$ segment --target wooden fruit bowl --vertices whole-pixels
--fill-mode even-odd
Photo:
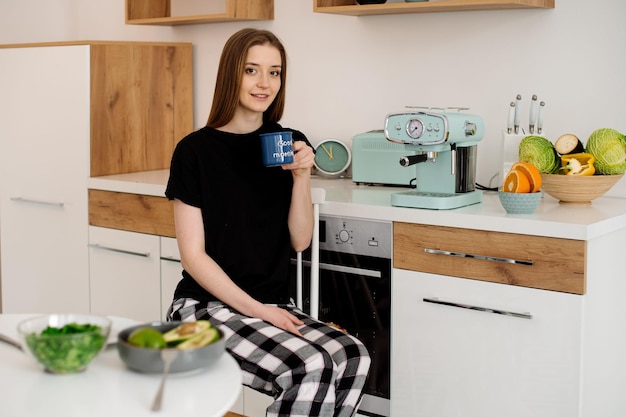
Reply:
[[[542,180],[541,190],[557,199],[562,203],[587,204],[591,204],[591,201],[603,195],[615,185],[623,176],[623,174],[616,175],[573,176],[554,174],[541,174]]]

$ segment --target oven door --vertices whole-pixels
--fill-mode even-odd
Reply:
[[[359,410],[373,416],[389,416],[390,380],[390,336],[391,260],[354,254],[320,250],[319,295],[320,304],[319,319],[325,322],[333,323],[359,339],[367,348],[372,360],[370,371],[364,390],[364,397]],[[303,310],[310,314],[309,292],[310,284],[310,252],[304,252],[303,257]],[[294,266],[292,276],[293,287],[295,288],[295,254],[291,262]]]

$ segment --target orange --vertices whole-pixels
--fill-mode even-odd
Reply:
[[[530,183],[526,175],[519,171],[515,169],[511,169],[507,174],[504,180],[502,189],[504,192],[517,193],[529,193],[531,189]]]
[[[524,174],[527,178],[530,184],[530,192],[538,192],[540,189],[542,184],[542,180],[540,172],[535,166],[529,163],[520,161],[513,164],[511,169],[519,171]]]

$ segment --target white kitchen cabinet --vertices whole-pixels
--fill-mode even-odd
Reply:
[[[442,417],[481,417],[578,416],[581,375],[581,350],[583,298],[578,295],[513,286],[404,270],[393,269],[393,304],[391,415]],[[494,311],[531,314],[529,318],[494,313]],[[485,307],[486,311],[457,307],[447,302],[474,307]],[[423,299],[445,303],[437,304]]]
[[[107,314],[133,318],[142,321],[166,320],[166,313],[171,303],[175,288],[181,278],[182,269],[176,239],[147,234],[90,226],[90,230],[91,302],[91,311],[97,314]]]
[[[88,177],[168,168],[172,152],[178,140],[193,129],[192,64],[192,45],[188,43],[166,43],[93,41],[14,45],[0,45],[0,265],[2,313],[89,312],[88,207]],[[157,95],[154,86],[161,87]]]
[[[265,416],[267,407],[269,407],[274,400],[271,396],[258,392],[248,387],[244,386],[242,390],[243,396],[243,415],[251,417],[260,416]]]
[[[112,229],[89,226],[89,232],[90,300],[92,313],[96,314],[120,316],[144,322],[161,320],[160,249],[160,241],[158,236]]]
[[[266,414],[267,407],[269,407],[274,400],[271,396],[258,392],[246,386],[243,386],[239,396],[235,404],[231,407],[230,411],[244,416],[250,417],[265,416]]]
[[[0,49],[0,207],[0,233],[2,292],[2,313],[16,313],[89,312],[89,294],[87,244],[87,199],[86,180],[89,176],[90,100],[89,79],[89,45],[66,48],[22,48]]]
[[[392,352],[391,403],[392,415],[463,417],[517,416],[575,417],[626,416],[626,397],[622,394],[626,381],[626,363],[623,359],[626,343],[623,321],[626,314],[623,250],[626,245],[626,229],[622,228],[584,240],[576,240],[479,230],[395,222],[394,227],[394,268],[392,278]],[[530,313],[530,320],[497,312]]]
[[[161,318],[165,320],[167,311],[173,299],[173,295],[177,285],[182,277],[182,268],[180,259],[180,255],[177,244],[176,239],[167,237],[160,237],[161,248],[160,251],[160,260],[161,274],[160,278],[161,288]]]

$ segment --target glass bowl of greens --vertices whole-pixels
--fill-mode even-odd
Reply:
[[[78,373],[85,370],[91,362],[102,350],[106,343],[111,327],[111,321],[107,318],[102,316],[83,314],[51,314],[30,318],[18,324],[18,332],[25,352],[30,356],[48,372],[58,374]]]

